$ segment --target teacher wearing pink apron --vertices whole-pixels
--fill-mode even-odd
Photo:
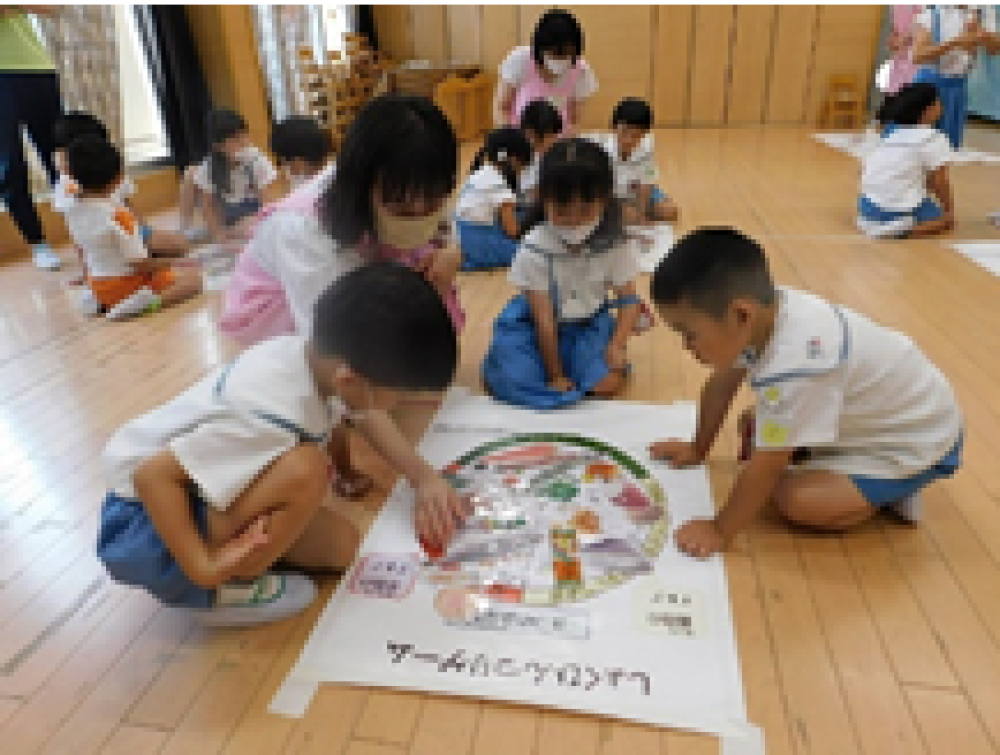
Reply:
[[[574,133],[579,124],[583,102],[597,91],[598,85],[592,69],[582,58],[584,35],[579,23],[571,13],[558,9],[548,11],[541,17],[533,32],[531,45],[515,48],[500,66],[500,77],[494,101],[494,116],[496,124],[518,126],[522,111],[530,102],[541,99],[551,102],[561,114],[564,126],[563,136]]]
[[[887,86],[885,94],[894,94],[915,78],[918,68],[912,59],[913,35],[913,28],[916,18],[922,10],[922,5],[898,5],[890,7],[892,28],[887,44],[889,50],[893,53]]]

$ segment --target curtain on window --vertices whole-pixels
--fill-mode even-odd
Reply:
[[[89,111],[105,124],[114,142],[122,145],[122,128],[116,31],[112,5],[64,5],[55,15],[38,17],[38,24],[46,44],[58,69],[64,109]]]
[[[302,62],[299,56],[299,49],[311,48],[318,57],[323,56],[327,48],[322,5],[255,5],[254,12],[259,54],[269,96],[272,119],[276,121],[304,112],[304,100],[301,83]]]

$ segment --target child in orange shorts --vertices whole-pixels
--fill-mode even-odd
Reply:
[[[161,260],[150,258],[142,240],[137,221],[131,211],[114,201],[114,194],[123,177],[121,155],[112,143],[95,136],[86,136],[74,141],[67,149],[68,168],[81,189],[77,199],[66,212],[66,220],[75,243],[84,253],[88,271],[88,285],[109,319],[121,319],[175,304],[200,293],[202,287],[200,277],[195,270],[174,269]]]

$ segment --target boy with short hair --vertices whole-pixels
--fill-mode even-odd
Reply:
[[[116,200],[123,177],[121,155],[111,143],[95,135],[76,138],[66,149],[67,167],[80,191],[65,212],[68,227],[75,244],[83,253],[88,274],[87,283],[95,298],[106,312],[108,320],[122,319],[183,301],[201,292],[201,280],[196,271],[172,269],[160,261],[150,259],[142,240],[134,215]]]
[[[677,221],[679,213],[677,207],[657,185],[659,171],[656,162],[653,136],[650,131],[653,123],[653,112],[648,103],[638,98],[624,98],[614,109],[611,121],[612,133],[600,136],[599,141],[612,158],[615,174],[616,196],[626,202],[626,221],[635,224]]]
[[[279,336],[251,346],[227,366],[212,373],[164,405],[128,423],[110,440],[104,455],[111,490],[104,503],[97,553],[115,580],[146,589],[163,603],[195,609],[203,622],[218,626],[262,623],[290,616],[308,607],[316,593],[308,577],[271,571],[277,561],[306,570],[334,570],[348,567],[362,535],[343,503],[329,507],[329,461],[322,445],[331,432],[348,418],[374,449],[409,481],[416,491],[415,527],[424,542],[445,544],[465,509],[449,484],[415,452],[386,413],[405,391],[442,390],[452,382],[458,359],[457,338],[447,310],[433,286],[415,272],[395,263],[372,263],[342,276],[322,294],[317,304],[311,336]]]
[[[715,519],[690,521],[677,530],[677,544],[686,553],[703,559],[725,549],[736,535],[754,521],[770,499],[789,521],[823,531],[843,531],[860,524],[886,508],[913,522],[920,518],[919,490],[935,480],[953,475],[961,464],[963,417],[954,392],[945,376],[906,335],[880,326],[856,312],[831,304],[811,294],[773,285],[763,250],[749,238],[729,228],[702,228],[681,240],[655,270],[651,294],[665,322],[683,337],[685,346],[701,362],[715,368],[701,394],[697,432],[692,442],[673,440],[654,444],[650,453],[679,467],[701,464],[707,456],[740,385],[747,379],[757,396],[755,450]]]

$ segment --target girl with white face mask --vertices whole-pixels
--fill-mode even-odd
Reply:
[[[210,145],[210,152],[203,162],[187,170],[181,185],[180,208],[182,230],[188,233],[195,206],[200,202],[210,238],[218,243],[247,237],[249,220],[266,204],[277,200],[280,195],[277,172],[268,158],[251,143],[245,120],[233,110],[219,109],[210,111],[207,118],[208,141]]]
[[[582,58],[584,38],[582,29],[574,16],[565,10],[550,10],[541,17],[533,33],[531,46],[518,47],[510,53],[500,68],[500,78],[494,101],[494,118],[498,126],[519,125],[523,111],[531,102],[541,99],[551,102],[560,113],[564,125],[563,136],[571,135],[580,121],[582,103],[597,91],[597,81],[589,66]]]
[[[375,98],[360,111],[349,130],[336,162],[276,205],[265,210],[237,264],[227,290],[220,325],[223,332],[244,347],[277,335],[312,332],[315,302],[332,282],[366,263],[379,260],[398,261],[423,273],[441,294],[457,332],[465,322],[454,281],[462,262],[459,251],[444,244],[442,232],[446,201],[457,183],[458,145],[454,131],[441,110],[426,98],[392,94]],[[346,497],[364,496],[372,482],[351,466],[345,437],[335,438],[329,449],[338,475],[337,492]]]
[[[493,340],[483,366],[484,382],[496,399],[537,409],[551,409],[571,405],[590,395],[605,398],[616,396],[623,388],[629,371],[625,349],[627,340],[635,331],[644,311],[635,286],[639,265],[624,235],[621,204],[614,197],[614,179],[609,156],[599,145],[582,138],[558,141],[541,161],[537,204],[528,222],[535,225],[524,237],[512,265],[509,280],[522,291],[506,307],[495,322]]]

